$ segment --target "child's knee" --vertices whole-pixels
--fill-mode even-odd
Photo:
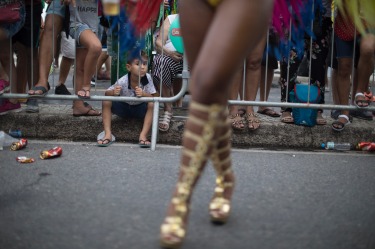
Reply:
[[[149,110],[151,109],[152,111],[154,107],[154,103],[152,102],[148,102],[147,107],[148,111]]]
[[[110,101],[104,101],[102,102],[102,106],[103,110],[105,108],[111,108],[112,106],[112,102]]]

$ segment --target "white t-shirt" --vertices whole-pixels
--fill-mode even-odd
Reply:
[[[115,86],[119,85],[120,86],[122,87],[120,94],[120,96],[132,97],[136,97],[134,88],[132,89],[129,83],[130,73],[127,74],[116,81],[116,83],[109,87],[108,90],[114,90]],[[147,73],[144,77],[141,78],[140,86],[143,90],[146,93],[151,94],[155,94],[156,90],[153,83],[151,75]],[[135,102],[127,101],[126,103],[130,105],[137,105],[143,103],[141,102]]]

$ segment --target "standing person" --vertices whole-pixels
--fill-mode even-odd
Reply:
[[[61,0],[45,0],[48,5],[46,13],[46,17],[42,34],[40,38],[38,70],[39,70],[38,79],[28,92],[29,96],[38,97],[45,96],[49,90],[50,86],[48,82],[48,78],[57,48],[57,39],[62,30],[65,16],[65,6],[61,4]],[[27,102],[27,107],[26,112],[33,113],[39,112],[39,108],[37,99],[29,98]]]
[[[234,176],[231,166],[231,148],[230,141],[231,129],[227,119],[228,114],[227,105],[231,80],[248,53],[254,49],[266,31],[271,13],[273,1],[269,0],[180,0],[180,7],[181,24],[185,47],[189,64],[192,68],[192,74],[190,80],[190,92],[192,96],[189,109],[189,116],[187,120],[184,135],[179,178],[168,209],[166,218],[161,226],[160,238],[162,246],[169,248],[176,248],[180,246],[185,236],[189,210],[189,204],[193,189],[208,159],[213,161],[217,176],[215,192],[209,206],[209,212],[213,222],[225,222],[229,216],[230,208],[230,202],[234,185]]]
[[[7,75],[7,76],[10,81],[10,83],[4,79],[0,80],[0,94],[3,94],[5,92],[9,92],[10,87],[12,92],[16,92],[16,86],[17,82],[16,71],[14,63],[12,56],[10,56],[11,52],[10,48],[11,42],[12,37],[23,27],[25,20],[25,8],[23,0],[10,0],[6,1],[0,1],[0,8],[8,4],[16,3],[20,4],[19,13],[20,11],[20,20],[13,23],[0,23],[0,61],[1,65],[5,72],[3,76]],[[10,99],[4,99],[0,105],[0,115],[4,114],[10,111],[20,110],[21,106],[18,100]]]
[[[76,75],[74,80],[76,93],[80,99],[90,99],[91,79],[95,72],[97,61],[102,51],[102,46],[97,34],[97,29],[99,21],[98,16],[98,2],[94,0],[89,1],[79,0],[74,1],[70,0],[63,0],[65,5],[72,4],[69,6],[70,12],[70,36],[76,40]],[[93,109],[88,110],[83,101],[73,101],[73,115],[97,116],[101,114]]]
[[[65,16],[65,6],[61,4],[61,0],[45,0],[49,5],[47,9],[45,22],[44,27],[40,41],[39,60],[39,78],[34,87],[31,88],[28,92],[29,95],[33,95],[33,97],[44,96],[48,91],[50,87],[48,82],[48,78],[50,70],[54,57],[55,51],[52,51],[52,48],[57,49],[57,36],[61,33]],[[28,105],[35,105],[35,111],[37,108],[37,101],[29,101]]]
[[[17,51],[17,64],[16,68],[18,77],[17,80],[17,93],[26,93],[26,87],[31,88],[32,84],[38,80],[38,55],[39,39],[41,23],[41,16],[43,8],[41,0],[33,0],[35,1],[26,0],[25,2],[26,12],[25,23],[21,30],[12,37],[12,41]],[[33,73],[33,79],[31,76]]]

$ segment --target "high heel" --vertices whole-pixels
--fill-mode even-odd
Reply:
[[[224,135],[218,139],[218,145],[211,154],[211,159],[217,175],[216,180],[216,185],[215,189],[214,194],[209,205],[209,211],[210,217],[212,222],[221,224],[226,223],[230,213],[231,208],[231,204],[230,200],[226,195],[229,188],[233,191],[234,183],[234,177],[231,165],[232,164],[230,155],[231,147],[230,139],[231,135],[231,130],[228,128]],[[230,177],[230,180],[226,179],[226,178]],[[231,191],[230,196],[233,195]]]
[[[179,180],[177,184],[176,189],[169,207],[169,213],[161,226],[160,235],[160,242],[162,247],[175,249],[180,247],[186,235],[186,226],[189,210],[190,198],[194,187],[199,177],[201,172],[207,161],[209,152],[217,146],[217,138],[218,131],[221,131],[226,119],[226,106],[218,105],[205,105],[197,103],[193,101],[190,105],[190,111],[184,134],[183,146]]]

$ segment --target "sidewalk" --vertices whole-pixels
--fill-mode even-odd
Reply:
[[[375,141],[375,121],[366,121],[354,118],[353,123],[346,127],[342,133],[335,132],[330,128],[333,121],[330,117],[330,110],[325,110],[323,115],[327,120],[327,125],[311,127],[298,126],[293,124],[285,124],[280,122],[280,118],[273,118],[263,115],[259,115],[261,123],[259,129],[255,131],[244,130],[239,132],[235,131],[233,135],[233,147],[250,148],[280,148],[284,149],[288,148],[301,149],[319,149],[321,143],[329,141],[340,142],[348,142],[354,145],[362,141]],[[71,105],[71,101],[45,100],[41,100],[39,113],[38,114],[24,112],[25,105],[22,105],[22,111],[17,113],[9,113],[0,117],[0,129],[6,132],[10,129],[20,129],[26,138],[35,139],[48,140],[52,139],[57,140],[91,142],[95,143],[97,135],[103,130],[101,117],[73,117]],[[185,123],[187,112],[186,108],[190,95],[184,98],[184,108],[175,109],[169,131],[165,133],[159,132],[157,143],[176,145],[180,145]],[[118,142],[138,143],[138,138],[142,125],[142,121],[136,120],[123,120],[117,117],[113,117],[112,130]],[[103,95],[104,90],[109,86],[110,82],[98,82],[95,88],[92,89],[92,94]],[[280,97],[280,90],[275,82],[270,94],[269,101],[278,102]],[[89,103],[97,109],[101,109],[101,103],[96,101],[92,101]],[[71,78],[68,78],[67,85],[72,93]],[[328,91],[326,98],[328,104],[331,100],[330,93]],[[278,111],[281,108],[273,108]],[[253,108],[256,112],[257,107]],[[54,92],[51,89],[50,94]]]
[[[259,129],[251,132],[246,129],[243,131],[233,133],[233,147],[250,148],[274,148],[315,149],[319,148],[320,144],[327,141],[346,142],[353,144],[363,141],[375,141],[375,121],[365,121],[356,119],[340,133],[332,131],[330,124],[333,120],[327,116],[327,125],[311,127],[298,126],[293,124],[285,124],[279,121],[279,118],[272,118],[264,115],[260,115],[261,125]],[[0,130],[7,131],[10,129],[20,129],[26,138],[46,140],[52,139],[59,140],[90,142],[96,142],[96,137],[102,130],[102,117],[73,117],[71,105],[65,104],[40,104],[40,112],[37,114],[31,114],[23,111],[16,113],[9,113],[0,117]],[[117,141],[122,142],[136,143],[138,140],[138,135],[142,126],[142,121],[134,120],[123,120],[117,117],[113,117],[112,129]],[[165,133],[159,132],[159,143],[175,145],[180,145],[187,114],[186,108],[181,108],[175,110],[169,131]]]

